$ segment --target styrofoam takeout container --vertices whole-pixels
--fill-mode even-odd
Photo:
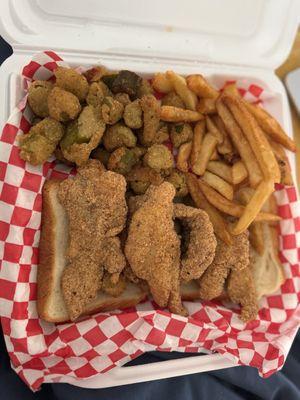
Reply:
[[[14,54],[2,64],[0,71],[0,92],[2,103],[0,110],[0,122],[1,128],[12,110],[24,95],[20,74],[22,67],[29,62],[33,54],[41,50],[50,49],[57,51],[69,65],[91,65],[101,63],[112,69],[127,69],[147,75],[154,72],[172,69],[181,74],[202,73],[217,85],[225,80],[236,79],[250,81],[274,93],[268,109],[275,114],[288,134],[292,136],[291,122],[287,97],[283,85],[273,72],[287,57],[296,31],[299,7],[297,0],[227,0],[223,1],[215,0],[163,0],[130,0],[86,0],[80,3],[69,0],[0,0],[0,34],[13,46]],[[68,382],[82,387],[99,388],[152,380],[230,367],[232,362],[218,354],[214,354],[138,366],[113,369],[104,375],[100,374],[90,379],[75,381],[70,378]],[[294,174],[295,159],[293,153],[289,155]]]

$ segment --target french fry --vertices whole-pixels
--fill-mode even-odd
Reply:
[[[220,159],[220,157],[218,153],[216,147],[212,154],[210,158],[210,161],[216,161]]]
[[[264,253],[265,249],[264,236],[263,227],[263,223],[261,222],[253,222],[249,227],[249,239],[250,243],[255,250],[256,250],[258,254],[262,256]]]
[[[296,145],[293,139],[290,138],[284,131],[280,124],[265,110],[260,107],[250,103],[244,102],[248,110],[256,119],[261,128],[262,128],[270,138],[284,146],[287,149],[293,152],[297,151],[296,150]]]
[[[196,107],[196,109],[199,113],[206,114],[215,114],[216,112],[216,98],[200,98]]]
[[[167,71],[166,74],[167,77],[170,81],[175,91],[178,95],[183,101],[187,109],[194,111],[196,110],[197,97],[188,87],[185,79],[177,74],[173,71]]]
[[[223,92],[225,94],[237,97],[241,97],[238,89],[236,85],[236,83],[232,83],[228,84],[224,87]]]
[[[191,196],[194,202],[197,207],[206,211],[214,228],[214,231],[217,236],[227,244],[230,245],[232,244],[232,238],[230,233],[226,222],[223,218],[219,211],[208,202],[205,197],[202,193],[200,189],[198,184],[198,180],[194,174],[188,173],[186,176],[188,189]]]
[[[222,134],[223,138],[223,143],[217,145],[218,152],[221,154],[233,154],[234,150],[230,139],[223,122],[219,115],[213,115],[212,118],[213,121],[219,130]]]
[[[176,164],[177,168],[178,169],[183,172],[188,172],[189,167],[188,160],[189,160],[192,149],[192,142],[186,142],[179,147]]]
[[[264,135],[264,134],[253,115],[248,110],[244,102],[240,99],[235,97],[224,95],[222,99],[232,113],[237,122],[241,128],[251,147],[253,152],[255,155],[263,175],[266,180],[271,180],[274,182],[280,182],[280,172],[276,160],[269,143]]]
[[[246,179],[248,175],[247,169],[242,161],[237,161],[232,167],[232,181],[234,185],[236,185],[240,183]]]
[[[171,122],[196,122],[203,119],[203,115],[198,112],[179,108],[172,106],[162,106],[161,108],[160,119],[164,121]]]
[[[156,73],[152,81],[152,87],[157,91],[161,93],[167,94],[173,90],[173,86],[170,80],[166,75],[165,73]]]
[[[214,99],[218,97],[219,93],[216,89],[211,86],[203,76],[199,74],[194,74],[196,75],[190,75],[186,78],[187,84],[190,90],[191,90],[199,96],[199,97],[210,98]]]
[[[233,187],[227,182],[218,176],[208,171],[206,171],[203,176],[202,180],[217,191],[222,195],[229,200],[233,200]]]
[[[274,185],[273,181],[262,181],[258,186],[255,191],[250,201],[246,206],[243,213],[235,226],[233,227],[232,232],[233,235],[238,235],[246,230],[248,227],[256,217],[264,204],[268,198],[274,190]]]
[[[194,129],[194,133],[193,137],[192,146],[191,156],[190,157],[191,165],[193,165],[196,163],[198,155],[200,152],[202,142],[205,132],[205,125],[206,125],[204,120],[200,121],[198,121],[195,125]]]
[[[294,185],[293,184],[293,179],[292,177],[291,170],[287,156],[284,149],[281,144],[278,143],[271,140],[269,142],[274,154],[278,164],[280,170],[281,178],[280,182],[285,185],[290,186]]]
[[[259,166],[255,156],[251,148],[240,127],[239,127],[230,111],[227,108],[223,102],[222,96],[217,102],[217,107],[218,113],[224,123],[234,145],[238,151],[245,166],[248,172],[249,180],[251,187],[256,187],[262,179],[262,174]]]
[[[202,178],[198,182],[200,188],[202,192],[206,198],[214,207],[228,215],[235,217],[243,217],[244,214],[248,206],[244,207],[244,206],[236,203],[227,199],[211,187],[204,182]],[[280,216],[269,213],[261,212],[258,211],[254,216],[251,222],[255,219],[257,221],[276,221],[280,220]],[[254,196],[256,192],[255,190]]]
[[[204,136],[200,149],[200,151],[197,156],[196,162],[191,166],[194,173],[198,175],[203,175],[206,169],[206,167],[215,149],[217,144],[217,138],[209,132]]]
[[[232,170],[230,166],[221,161],[210,161],[207,166],[207,170],[222,178],[228,182],[228,183],[232,183]]]
[[[208,131],[215,136],[218,142],[218,144],[222,144],[224,139],[223,135],[222,133],[214,123],[212,119],[208,116],[206,116],[206,123],[207,131]]]

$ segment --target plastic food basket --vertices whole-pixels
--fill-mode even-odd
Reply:
[[[34,53],[47,49],[55,50],[71,65],[89,65],[101,63],[112,69],[128,69],[144,74],[172,69],[181,74],[201,73],[214,81],[245,78],[277,94],[272,107],[287,132],[291,135],[291,124],[287,97],[283,86],[274,73],[274,69],[281,64],[288,55],[297,26],[297,19],[299,6],[297,0],[225,0],[189,0],[185,2],[181,0],[130,0],[86,0],[80,3],[69,0],[0,0],[0,34],[12,45],[14,53],[0,68],[0,94],[2,101],[0,112],[0,127],[4,124],[13,108],[24,95],[20,75],[21,68],[28,63]],[[67,377],[65,381],[82,387],[99,388],[172,377],[234,366],[232,362],[218,354],[208,354],[199,356],[123,368],[117,368],[89,379],[75,382]],[[296,164],[293,155],[289,154],[291,165]]]

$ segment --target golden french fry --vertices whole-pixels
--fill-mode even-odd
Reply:
[[[222,144],[218,144],[217,148],[219,153],[224,155],[225,154],[233,154],[234,152],[233,146],[224,124],[222,120],[219,115],[214,115],[213,114],[212,119],[218,129],[222,134],[223,138],[223,142]]]
[[[204,176],[203,174],[202,180],[222,195],[229,200],[233,200],[233,187],[227,182],[218,176],[208,171],[205,171]]]
[[[232,183],[232,170],[230,166],[221,161],[209,161],[208,165],[207,166],[207,170],[222,178],[228,182],[228,183]]]
[[[293,180],[291,172],[291,170],[287,156],[284,149],[281,144],[278,143],[271,140],[269,142],[274,154],[278,164],[280,171],[281,175],[281,179],[280,182],[285,185],[290,186],[294,185],[293,184]]]
[[[196,122],[203,119],[203,115],[198,112],[179,108],[172,106],[161,106],[161,108],[160,119],[164,121],[171,122]]]
[[[211,86],[202,75],[198,74],[194,75],[190,75],[186,78],[187,84],[190,90],[191,90],[195,93],[200,97],[208,98],[212,98],[214,99],[218,97],[219,93],[216,89]]]
[[[192,146],[191,156],[190,157],[191,165],[193,165],[196,163],[198,155],[200,152],[202,142],[205,132],[205,122],[203,119],[202,121],[198,121],[195,125],[194,129],[194,133],[193,137]]]
[[[232,244],[232,238],[230,233],[226,222],[223,218],[219,211],[208,202],[203,194],[200,189],[198,184],[198,180],[194,174],[188,173],[186,176],[188,189],[191,196],[194,202],[197,207],[206,211],[214,228],[214,231],[217,236],[227,244],[230,245]]]
[[[181,76],[177,74],[173,71],[167,71],[166,74],[167,77],[170,81],[175,91],[178,95],[183,101],[187,109],[194,111],[196,110],[197,97],[188,87],[185,79]]]
[[[215,149],[212,154],[210,158],[210,161],[216,161],[220,159],[219,155],[216,148]]]
[[[224,139],[223,135],[222,133],[214,123],[212,119],[208,116],[206,116],[206,123],[207,131],[208,131],[215,136],[218,142],[218,144],[222,144]]]
[[[249,180],[251,187],[256,187],[262,179],[262,174],[254,153],[251,148],[241,129],[230,112],[225,105],[221,97],[217,102],[216,106],[217,106],[218,113],[224,123],[234,145],[238,151],[245,166],[248,172]]]
[[[237,161],[232,167],[232,181],[234,185],[236,185],[240,183],[245,179],[247,178],[248,174],[247,170],[243,162],[241,161]]]
[[[238,89],[236,85],[236,83],[232,83],[228,84],[224,87],[223,92],[225,94],[237,97],[241,97]]]
[[[257,216],[262,207],[268,198],[274,190],[274,181],[262,181],[258,186],[255,191],[250,201],[246,206],[243,213],[237,223],[232,230],[232,234],[237,235],[245,231],[252,222]]]
[[[276,119],[271,116],[267,111],[263,109],[259,106],[249,103],[245,101],[244,103],[248,110],[256,119],[261,128],[263,129],[270,138],[279,143],[289,150],[295,152],[296,150],[296,145],[293,139],[288,136],[283,129]]]
[[[258,254],[262,256],[264,253],[265,249],[264,236],[263,227],[263,223],[261,222],[253,222],[249,227],[249,239],[250,243],[255,250],[256,250]]]
[[[173,86],[170,80],[166,75],[165,73],[156,73],[152,81],[152,87],[157,91],[161,93],[165,93],[165,94],[170,92],[173,90]]]
[[[273,180],[275,183],[280,182],[280,173],[277,162],[271,148],[269,143],[264,135],[264,134],[253,115],[248,110],[244,103],[241,99],[235,97],[224,95],[222,98],[223,102],[227,105],[243,132],[248,141],[257,160],[264,177],[267,180]]]
[[[198,175],[203,175],[206,169],[206,167],[215,149],[217,144],[217,140],[215,136],[208,132],[204,137],[196,161],[191,167],[193,172]]]
[[[215,114],[216,112],[216,98],[200,98],[196,107],[196,110],[201,113],[204,114]]]
[[[210,186],[208,185],[201,178],[198,183],[202,192],[210,203],[216,208],[226,214],[236,217],[241,217],[243,216],[248,205],[245,207],[241,205],[229,200],[220,194]],[[253,219],[257,221],[276,221],[280,220],[280,216],[269,213],[261,212],[258,211],[255,215]]]
[[[186,142],[179,147],[178,152],[177,159],[176,163],[177,169],[183,172],[188,172],[189,167],[188,160],[189,160],[192,149],[192,142]]]

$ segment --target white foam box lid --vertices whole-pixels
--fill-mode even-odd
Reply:
[[[7,99],[0,109],[0,123],[1,129],[13,108],[24,94],[20,77],[21,70],[36,52],[50,49],[55,51],[71,65],[90,65],[100,63],[114,69],[126,68],[145,74],[172,69],[182,74],[201,73],[211,79],[246,79],[276,93],[274,102],[271,107],[287,132],[291,135],[291,123],[286,91],[273,72],[286,58],[290,50],[297,27],[300,8],[297,0],[132,0],[86,0],[82,1],[66,0],[0,0],[0,34],[13,46],[14,54],[3,63],[0,70],[0,99]],[[104,375],[81,381],[75,381],[68,377],[68,382],[79,386],[99,388],[170,377],[233,366],[232,362],[217,354],[124,368],[117,368]]]

